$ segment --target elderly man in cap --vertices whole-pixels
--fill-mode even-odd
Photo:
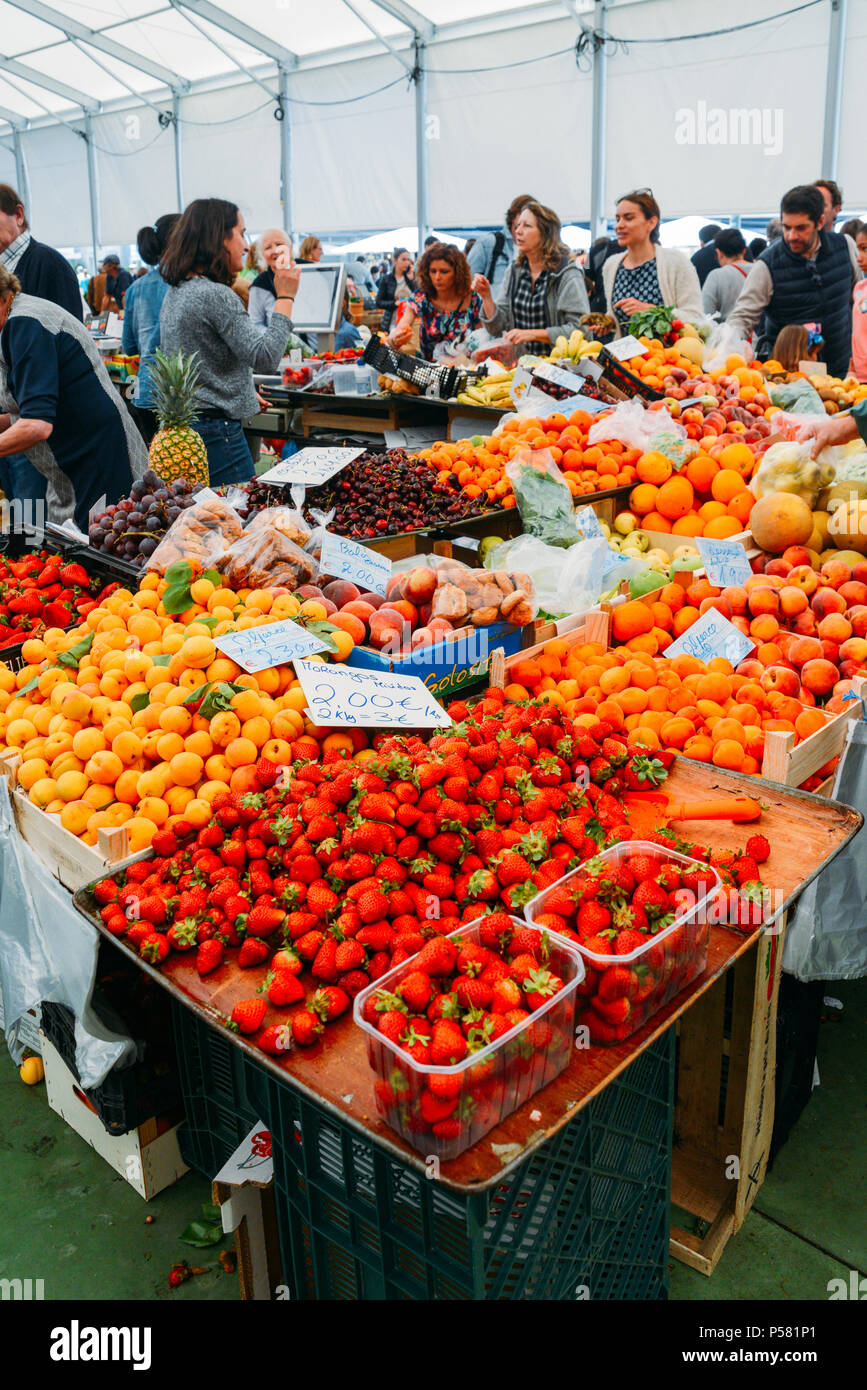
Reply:
[[[119,257],[114,253],[106,255],[103,259],[106,279],[104,295],[101,308],[101,313],[110,310],[112,299],[116,303],[119,309],[123,308],[125,292],[133,282],[133,278],[129,271],[121,267]]]

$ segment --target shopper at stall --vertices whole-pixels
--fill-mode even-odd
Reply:
[[[561,241],[561,224],[555,212],[533,200],[525,206],[512,224],[517,256],[508,270],[495,304],[487,277],[477,274],[472,285],[482,296],[484,326],[492,336],[504,336],[524,353],[546,355],[560,335],[569,336],[582,316],[589,312],[589,302],[583,274],[570,260],[567,249]]]
[[[818,321],[825,343],[825,358],[830,374],[844,377],[849,360],[852,321],[851,298],[853,280],[861,275],[854,249],[845,237],[822,227],[826,207],[820,190],[811,186],[797,186],[786,193],[781,202],[782,237],[772,243],[753,265],[727,321],[746,339],[758,325],[757,357],[767,357],[780,330],[788,324]]]
[[[767,247],[768,243],[765,237],[757,236],[748,243],[748,248],[752,261],[755,261]]]
[[[262,272],[261,251],[262,237],[251,244],[244,261],[244,265],[238,275],[251,285]]]
[[[662,305],[672,306],[680,318],[695,323],[704,320],[699,281],[694,267],[681,251],[659,246],[660,208],[650,189],[644,188],[629,193],[617,201],[615,231],[623,252],[608,259],[602,268],[607,310],[623,328],[634,314]]]
[[[471,250],[466,253],[472,274],[482,274],[490,283],[492,294],[496,300],[515,253],[513,230],[515,220],[528,204],[535,201],[533,195],[524,194],[515,196],[506,211],[502,230],[494,232],[480,232],[474,240]]]
[[[704,313],[709,316],[715,315],[721,323],[725,320],[737,299],[750,268],[745,240],[739,229],[732,227],[720,230],[714,243],[718,266],[705,279],[702,290],[702,302]]]
[[[691,262],[695,269],[702,287],[709,274],[717,267],[715,241],[717,236],[724,229],[718,224],[707,224],[699,230],[700,249],[693,254]]]
[[[323,253],[321,243],[318,237],[310,235],[303,238],[300,245],[296,263],[300,264],[317,263],[322,259]]]
[[[111,504],[128,493],[134,479],[145,471],[147,459],[142,439],[108,375],[90,335],[78,319],[49,301],[24,294],[17,278],[0,265],[0,388],[7,403],[0,419],[0,458],[24,452],[49,479],[57,468],[74,488],[74,520],[81,531],[88,532],[90,508],[101,499]],[[39,446],[50,445],[50,460]],[[58,491],[67,490],[61,478]]]
[[[376,308],[383,311],[381,330],[387,332],[391,324],[396,305],[412,297],[417,291],[417,283],[412,277],[412,257],[409,251],[403,248],[395,250],[391,272],[383,276],[378,287],[376,299]]]
[[[133,278],[128,270],[122,267],[118,256],[112,253],[104,257],[104,262],[106,277],[105,291],[101,307],[103,313],[110,309],[112,301],[122,310],[124,306],[125,295],[127,290],[133,282]]]
[[[850,372],[859,382],[867,382],[867,224],[862,223],[856,235],[857,257],[863,278],[856,283],[853,293],[852,320],[852,339]]]
[[[606,303],[603,276],[603,266],[610,256],[618,254],[620,248],[617,239],[604,236],[595,240],[588,250],[584,268],[585,283],[588,291],[590,312],[604,314],[606,310]]]
[[[252,372],[275,372],[284,352],[291,328],[290,316],[300,276],[285,248],[275,267],[275,301],[269,326],[264,330],[253,325],[231,285],[242,266],[247,249],[243,218],[235,203],[213,198],[196,200],[187,207],[173,233],[160,267],[169,287],[160,316],[161,348],[169,355],[179,350],[198,356],[200,374],[199,399],[201,405],[194,426],[207,446],[211,484],[248,481],[254,473],[252,456],[241,426],[243,420],[256,414],[258,403]]]
[[[180,213],[162,215],[153,225],[141,228],[137,235],[137,247],[142,260],[149,269],[129,287],[126,293],[121,349],[125,355],[139,355],[139,366],[131,402],[133,416],[148,447],[159,427],[153,407],[150,379],[150,368],[155,350],[160,344],[159,318],[162,305],[168,286],[159,269],[159,263],[165,252],[171,231],[180,219]]]
[[[260,242],[261,255],[267,267],[253,281],[250,287],[249,310],[251,321],[258,327],[267,327],[270,322],[276,299],[274,269],[281,257],[282,248],[288,248],[291,257],[291,242],[284,229],[270,228],[263,233]]]
[[[812,325],[787,325],[777,336],[772,352],[772,359],[780,364],[787,372],[798,373],[802,361],[814,362],[819,360],[824,344],[820,333]]]
[[[456,344],[481,323],[482,303],[480,296],[471,290],[469,266],[463,253],[454,246],[434,242],[423,254],[418,264],[417,277],[419,288],[414,296],[404,304],[399,322],[387,340],[395,347],[402,347],[410,342],[417,318],[420,326],[420,355],[427,360],[433,360],[434,350],[440,344]]]
[[[825,209],[825,213],[822,225],[825,230],[833,231],[842,209],[843,199],[842,188],[833,180],[819,178],[811,185],[818,189],[822,196]]]

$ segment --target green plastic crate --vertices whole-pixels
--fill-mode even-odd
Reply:
[[[256,1074],[263,1070],[249,1062],[241,1050],[218,1028],[207,1023],[191,1010],[172,998],[172,1010],[177,1058],[186,1122],[179,1131],[179,1144],[184,1162],[210,1178],[215,1175],[262,1116],[257,1113],[253,1093]]]

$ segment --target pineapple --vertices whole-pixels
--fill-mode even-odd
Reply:
[[[192,486],[207,485],[210,480],[206,447],[200,435],[192,428],[191,423],[196,416],[196,393],[199,382],[197,354],[184,356],[180,350],[169,357],[157,348],[150,369],[155,411],[161,426],[152,441],[149,451],[149,466],[166,482],[172,482],[183,476]]]

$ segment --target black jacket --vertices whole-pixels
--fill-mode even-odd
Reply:
[[[31,296],[48,300],[71,313],[79,322],[83,321],[83,306],[77,279],[71,266],[57,250],[32,238],[18,263],[15,274],[21,284],[22,292]]]
[[[376,307],[384,310],[381,326],[381,331],[388,331],[395,308],[396,278],[393,271],[383,277],[379,284],[376,299]],[[407,275],[405,280],[414,294],[417,288],[416,283]]]
[[[716,254],[715,242],[711,241],[692,255],[691,261],[698,275],[699,281],[702,286],[710,273],[719,266]]]

